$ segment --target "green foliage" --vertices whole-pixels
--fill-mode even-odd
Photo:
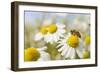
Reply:
[[[47,47],[47,52],[50,54],[51,58],[51,60],[55,60],[57,55],[60,53],[57,51],[56,44],[52,44],[48,43],[46,44],[48,48]]]

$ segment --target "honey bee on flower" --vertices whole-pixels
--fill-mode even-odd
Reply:
[[[65,39],[61,39],[58,43],[60,44],[56,47],[58,47],[58,50],[61,54],[63,56],[66,58],[75,59],[76,58],[76,54],[77,54],[79,58],[83,58],[83,54],[84,50],[83,39],[82,41],[81,36],[80,32],[79,32],[75,30],[72,30],[67,34],[68,35],[63,38]]]
[[[32,11],[34,12],[26,12],[25,19],[25,49],[26,47],[24,54],[25,59],[24,57],[25,62],[28,61],[39,61],[56,60],[61,60],[78,59],[89,59],[92,53],[91,52],[91,43],[90,28],[91,30],[90,14],[75,13],[59,12],[36,12]],[[46,50],[41,50],[40,46],[46,46]],[[35,47],[32,47],[33,46]]]

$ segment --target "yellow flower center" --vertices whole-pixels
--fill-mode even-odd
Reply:
[[[40,56],[40,55],[39,51],[35,48],[27,48],[29,49],[25,49],[24,52],[24,61],[36,61]]]
[[[48,30],[47,32],[47,26],[42,26],[40,30],[41,33],[43,34],[47,34]]]
[[[85,59],[89,58],[90,55],[88,51],[84,51],[83,54],[83,58]]]
[[[42,26],[40,30],[41,33],[43,34],[47,34],[49,31],[49,33],[53,33],[57,31],[57,27],[56,24],[52,24],[47,26]]]
[[[53,24],[49,25],[47,29],[49,33],[53,33],[57,31],[57,27],[56,24]]]
[[[90,45],[90,36],[86,36],[85,39],[85,43],[86,45]]]
[[[79,37],[76,35],[72,35],[68,38],[67,43],[70,47],[76,48],[77,46],[78,48],[79,42]]]

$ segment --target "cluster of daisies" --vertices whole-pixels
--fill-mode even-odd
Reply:
[[[61,58],[59,59],[65,59],[63,60],[72,59],[85,59],[90,58],[90,33],[89,35],[86,31],[87,35],[86,33],[83,37],[83,33],[79,30],[74,28],[66,31],[66,28],[67,26],[63,24],[56,23],[54,24],[47,24],[41,25],[41,27],[38,31],[34,37],[35,41],[39,41],[41,40],[45,42],[46,43],[52,44],[51,45],[51,46],[56,43],[56,44],[55,48],[52,49],[57,49],[58,53],[59,53]],[[40,47],[37,48],[33,47],[25,49],[25,56],[24,60],[27,61],[46,61],[51,60],[51,58],[50,54],[46,51],[48,48],[49,47],[45,45],[45,46],[40,48]]]

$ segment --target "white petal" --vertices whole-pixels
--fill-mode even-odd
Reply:
[[[54,34],[53,37],[54,42],[57,42],[59,40],[59,36],[56,34]]]
[[[64,34],[59,33],[57,34],[59,37],[63,37],[64,39]]]
[[[44,51],[48,48],[45,46],[41,48],[38,48],[39,51]]]
[[[60,41],[56,42],[63,45],[64,45],[66,41],[65,39],[60,39]]]
[[[57,42],[59,40],[59,36],[55,33],[53,34],[49,34],[45,37],[45,41],[48,43],[49,41],[49,43],[53,44],[53,42]]]
[[[44,37],[44,39],[47,43],[50,42],[50,43],[53,42],[53,38],[52,35],[48,34]]]
[[[71,52],[71,57],[69,58],[74,59],[75,57],[75,49],[73,48]]]
[[[84,49],[84,43],[80,38],[79,50],[83,51]]]
[[[60,44],[59,45],[58,44],[56,48],[58,48],[64,45]]]
[[[63,29],[58,29],[57,32],[61,33],[59,34],[64,34],[66,31]]]
[[[43,37],[44,36],[40,33],[37,33],[34,37],[35,40],[38,41],[42,39]]]
[[[57,50],[60,52],[64,49],[65,49],[63,46],[59,49]]]
[[[60,33],[58,30],[56,33],[57,37],[61,37],[64,38],[64,33]]]
[[[69,47],[67,53],[66,52],[65,58],[67,58],[71,56],[71,53],[72,49],[73,48]]]
[[[56,24],[58,28],[65,28],[65,25],[64,24],[60,24],[58,23]]]
[[[50,60],[50,55],[47,53],[43,51],[40,51],[40,59],[39,57],[38,61],[46,61]]]
[[[77,51],[78,56],[81,58],[83,58],[83,54],[82,51],[80,51],[77,47],[76,53]]]
[[[61,55],[64,56],[65,56],[68,50],[68,47],[63,47],[66,48],[62,51]]]

